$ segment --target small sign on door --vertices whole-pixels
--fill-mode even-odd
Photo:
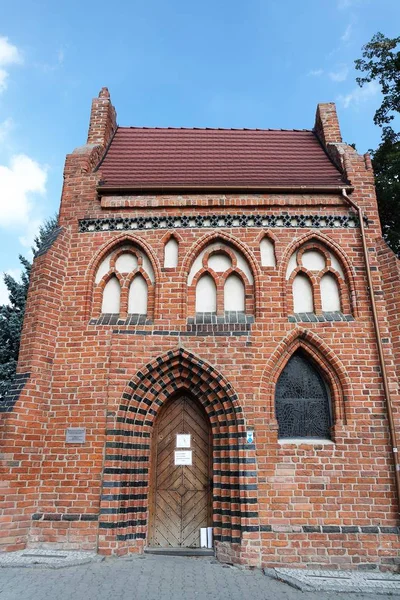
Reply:
[[[191,435],[189,434],[177,434],[177,438],[176,445],[177,448],[190,448],[191,446]]]
[[[175,465],[192,465],[192,451],[190,450],[176,450],[175,453]]]

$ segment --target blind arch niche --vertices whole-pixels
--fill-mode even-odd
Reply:
[[[213,279],[209,274],[206,274],[201,277],[197,283],[196,290],[196,313],[203,312],[210,312],[215,313],[217,309],[217,292],[215,283]]]
[[[279,439],[298,438],[331,439],[332,415],[329,390],[327,385],[319,371],[303,352],[297,351],[289,360],[281,374],[276,385],[275,404],[276,413],[279,429],[278,435]]]

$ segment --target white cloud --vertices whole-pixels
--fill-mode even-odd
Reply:
[[[4,282],[4,273],[0,273],[0,305],[8,304],[9,302],[9,293],[7,288]],[[5,272],[17,280],[20,280],[21,273],[21,269],[9,269]]]
[[[32,259],[33,257],[31,249],[35,238],[38,233],[39,229],[43,222],[43,219],[37,219],[33,218],[35,219],[30,220],[26,227],[23,235],[19,237],[19,241],[21,245],[29,249],[28,255],[28,259]]]
[[[8,66],[6,65],[21,63],[22,61],[22,57],[17,47],[9,43],[8,38],[0,35],[0,65],[3,66]]]
[[[348,75],[349,71],[348,67],[344,64],[338,71],[329,73],[329,76],[332,81],[338,82],[342,82],[346,80]]]
[[[352,24],[349,24],[346,28],[342,36],[341,37],[341,41],[344,42],[348,42],[350,39],[352,32]]]
[[[34,207],[32,194],[37,194],[44,195],[46,190],[47,172],[47,168],[41,165],[24,154],[20,154],[12,157],[9,166],[0,165],[0,227],[4,228],[17,227],[28,227],[32,217],[32,211]]]
[[[354,88],[349,94],[345,95],[340,95],[338,98],[344,108],[355,107],[365,102],[370,98],[376,95],[379,91],[379,84],[374,81],[370,81],[372,82],[365,84],[362,88],[360,87]]]
[[[318,77],[322,75],[324,73],[323,69],[314,69],[309,71],[308,76]]]
[[[0,93],[1,93],[6,90],[7,86],[7,82],[8,74],[4,69],[0,68]]]
[[[7,67],[13,64],[18,64],[22,63],[22,57],[20,52],[17,47],[13,45],[9,42],[8,38],[4,36],[0,36],[0,93],[2,93],[7,87],[8,71],[3,67]]]

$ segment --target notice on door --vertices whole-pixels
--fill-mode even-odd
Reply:
[[[175,465],[192,465],[192,451],[190,450],[176,450],[175,453]]]
[[[177,438],[176,447],[179,448],[190,448],[191,444],[191,435],[189,434],[177,434]]]

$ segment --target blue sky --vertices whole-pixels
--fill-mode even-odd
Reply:
[[[371,120],[380,100],[379,89],[373,85],[361,90],[355,83],[354,59],[361,57],[361,48],[378,30],[390,37],[399,36],[400,4],[398,0],[315,0],[221,0],[194,2],[180,0],[114,1],[73,0],[57,2],[19,0],[2,4],[0,27],[0,271],[19,275],[18,253],[28,256],[31,243],[40,221],[58,211],[65,154],[86,141],[91,99],[105,86],[109,87],[120,125],[288,128],[312,128],[317,102],[336,101],[344,140],[356,144],[360,153],[379,144],[380,131]],[[5,288],[0,284],[0,304],[6,300]]]

